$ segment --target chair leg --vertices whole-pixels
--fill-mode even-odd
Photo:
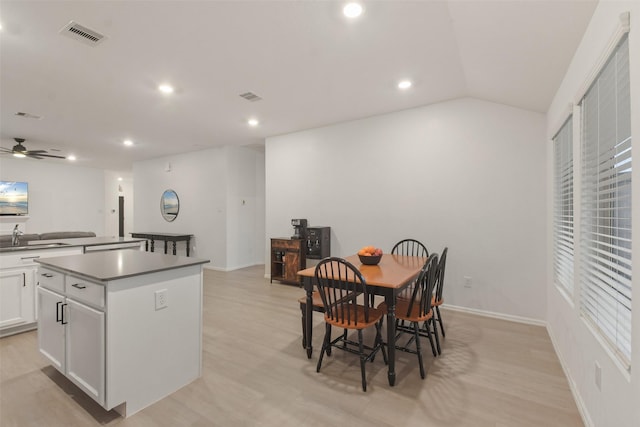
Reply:
[[[433,325],[433,333],[435,337],[436,344],[438,356],[439,355],[441,354],[441,348],[437,326],[437,322],[433,316],[428,322],[425,322],[425,325],[428,329],[430,321]]]
[[[306,349],[306,339],[307,335],[306,326],[306,304],[300,304],[300,308],[302,313],[302,345],[303,349]]]
[[[420,374],[422,379],[426,378],[425,377],[425,373],[423,364],[423,360],[421,351],[421,347],[419,337],[419,324],[416,322],[412,322],[414,330],[414,333],[417,353],[419,362]]]
[[[322,347],[317,366],[317,372],[321,371],[320,370],[324,354],[330,346],[331,324],[327,323],[326,324],[325,336],[324,338]]]
[[[358,328],[358,337],[359,351],[361,371],[362,383],[362,388],[365,393],[366,391],[366,376],[365,369],[366,357],[364,353],[363,342],[363,337],[362,330]]]
[[[388,365],[388,359],[387,354],[385,348],[385,344],[382,338],[382,331],[381,333],[384,316],[379,323],[376,324],[376,341],[374,347],[375,348],[378,344],[380,347],[380,351],[382,352],[385,365]],[[373,359],[372,357],[372,361],[373,363]]]
[[[437,319],[440,324],[440,330],[441,328],[443,339],[445,336],[445,332],[439,308],[439,306],[436,306]]]
[[[433,333],[432,333],[428,324],[427,322],[427,327],[425,331],[430,343],[432,351],[433,356],[436,357],[437,357],[437,350],[432,337]]]

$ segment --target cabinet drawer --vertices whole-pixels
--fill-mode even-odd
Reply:
[[[64,274],[59,272],[42,267],[40,267],[37,274],[37,278],[39,285],[48,289],[64,293]]]
[[[272,249],[276,250],[278,249],[282,249],[299,250],[301,246],[302,240],[298,240],[272,239]]]
[[[66,294],[67,296],[76,300],[81,301],[99,308],[104,308],[104,286],[72,276],[67,276],[66,281]]]

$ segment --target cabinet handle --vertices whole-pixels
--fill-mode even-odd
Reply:
[[[68,305],[69,304],[65,303],[61,305],[61,324],[64,325],[68,323],[68,322],[65,321],[64,314],[65,312],[64,307]]]
[[[42,273],[41,275],[44,277],[49,278],[53,277],[53,275],[49,273]]]
[[[74,284],[71,286],[74,287],[78,289],[85,289],[86,287],[86,285],[82,285],[78,283]]]
[[[62,303],[62,301],[60,301],[56,303],[56,322],[61,322],[62,320],[60,314],[60,306]]]

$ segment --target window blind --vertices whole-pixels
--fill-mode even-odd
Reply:
[[[594,325],[629,369],[631,356],[631,300],[632,296],[631,201],[632,140],[630,114],[629,61],[628,38],[625,34],[582,100],[581,144],[582,148],[581,207],[581,292],[580,299],[582,315]]]
[[[567,291],[570,295],[573,293],[574,237],[573,180],[573,120],[570,116],[553,139],[554,149],[554,214],[553,221],[554,253],[554,269],[555,283]]]

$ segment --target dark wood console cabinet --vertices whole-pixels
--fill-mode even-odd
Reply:
[[[297,272],[306,268],[306,263],[305,246],[306,240],[299,239],[279,238],[271,238],[271,281],[276,280],[285,283],[300,285],[300,281],[297,275]]]

